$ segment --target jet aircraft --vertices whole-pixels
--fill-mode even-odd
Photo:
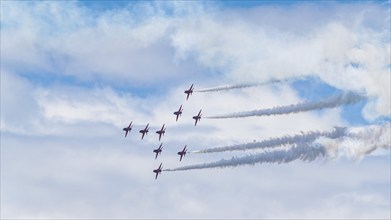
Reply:
[[[162,146],[162,142],[158,148],[153,150],[154,153],[156,153],[155,158],[156,160],[158,156],[160,154],[161,154],[163,147]]]
[[[165,124],[163,124],[162,128],[159,130],[155,132],[158,134],[159,134],[159,141],[160,141],[162,134],[164,137],[165,131],[165,127],[164,129]]]
[[[132,122],[131,122],[128,127],[123,128],[123,131],[125,131],[125,139],[127,137],[128,131],[129,133],[132,129]]]
[[[179,109],[179,110],[174,112],[174,115],[176,115],[176,121],[178,121],[179,116],[181,116],[183,109],[182,108],[182,104]]]
[[[162,170],[162,167],[163,169],[162,164],[162,162],[159,167],[156,169],[152,171],[155,173],[156,173],[155,180],[156,180],[160,172],[161,174]]]
[[[149,123],[148,123],[145,128],[139,131],[139,132],[143,134],[142,135],[141,139],[145,138],[144,137],[144,135],[146,135],[148,133],[149,129],[148,125],[149,127]]]
[[[193,83],[189,89],[184,91],[185,94],[186,92],[187,96],[186,100],[188,100],[189,96],[193,93],[193,88],[194,90],[193,85]]]
[[[181,151],[176,154],[180,155],[180,162],[182,160],[182,156],[183,157],[186,155],[187,151],[186,147],[188,146],[186,144],[182,151]]]
[[[193,116],[193,119],[195,119],[195,126],[196,126],[198,121],[201,119],[202,114],[201,113],[202,109],[201,109],[198,114],[199,115]]]

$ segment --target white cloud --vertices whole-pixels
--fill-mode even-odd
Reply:
[[[301,75],[317,75],[327,83],[340,89],[363,91],[373,98],[365,110],[366,117],[389,116],[389,44],[383,18],[387,10],[376,4],[327,4],[326,9],[313,4],[295,4],[291,7],[261,6],[249,9],[229,9],[196,3],[147,3],[106,11],[93,11],[73,2],[2,2],[1,142],[2,218],[187,218],[320,218],[386,218],[390,216],[389,183],[389,154],[364,158],[358,165],[342,159],[323,164],[309,164],[295,163],[280,166],[268,165],[235,169],[169,173],[163,173],[156,182],[152,172],[162,160],[165,168],[216,160],[233,155],[221,154],[200,156],[189,154],[180,165],[176,153],[186,143],[190,150],[238,143],[312,130],[328,130],[337,125],[348,125],[338,109],[271,117],[216,121],[204,119],[195,128],[191,117],[202,108],[204,116],[223,113],[273,107],[302,101],[296,91],[288,85],[266,86],[219,93],[194,93],[187,102],[183,92],[191,81],[198,87],[230,83],[266,80],[272,78],[288,78]],[[79,82],[105,82],[87,87],[69,82],[40,83],[35,76],[73,76]],[[162,156],[154,160],[152,150],[159,145],[155,132],[165,122],[167,127]],[[146,94],[117,91],[117,87],[154,87],[155,92]],[[142,142],[138,130],[148,122],[154,127]],[[132,119],[136,126],[125,140],[122,130]],[[183,103],[185,112],[176,124],[173,113]]]
[[[196,66],[186,63],[176,64],[171,58],[174,51],[169,45],[168,39],[171,20],[161,15],[158,7],[136,7],[133,12],[125,10],[110,11],[96,15],[72,2],[62,3],[54,2],[31,3],[27,4],[18,2],[2,3],[5,7],[2,33],[4,40],[2,52],[4,67],[20,71],[39,72],[47,72],[51,74],[69,75],[84,80],[92,80],[103,77],[106,81],[113,82],[124,80],[128,83],[147,82],[153,81],[158,82],[162,79],[180,77],[184,73],[196,73]],[[148,16],[140,18],[143,10]],[[141,19],[140,23],[136,23],[137,19]]]
[[[245,167],[238,169],[217,169],[189,172],[163,173],[156,182],[151,170],[160,163],[151,157],[152,147],[144,144],[130,145],[128,139],[119,140],[115,137],[82,143],[77,140],[59,141],[55,139],[46,139],[45,143],[36,139],[28,139],[28,142],[8,136],[5,142],[7,146],[2,152],[2,163],[7,164],[7,169],[2,170],[2,200],[2,218],[22,217],[60,218],[186,218],[190,217],[203,218],[300,218],[315,218],[321,216],[327,218],[366,218],[370,217],[385,218],[389,215],[389,175],[388,161],[381,159],[373,161],[365,158],[359,165],[343,160],[323,164],[315,163],[308,164],[298,163],[276,166],[268,164],[263,166]],[[164,161],[163,166],[179,164],[172,145],[161,155]],[[182,164],[192,164],[204,159],[188,154]],[[384,172],[372,172],[382,166]]]
[[[4,41],[2,52],[6,68],[35,72],[45,71],[54,74],[65,74],[84,80],[101,79],[123,85],[124,81],[133,85],[139,82],[156,85],[162,81],[178,78],[183,79],[192,75],[210,76],[209,70],[223,72],[227,81],[263,81],[272,78],[289,78],[306,75],[316,75],[329,84],[343,90],[353,90],[366,93],[371,99],[365,110],[364,115],[368,120],[373,120],[380,116],[390,116],[389,108],[391,97],[389,67],[390,53],[388,9],[382,5],[365,3],[348,5],[330,4],[301,4],[283,7],[260,7],[249,10],[215,10],[219,8],[200,4],[153,3],[137,4],[133,8],[117,9],[96,14],[74,3],[53,3],[25,4],[24,3],[4,3],[5,10],[3,35]],[[187,61],[194,58],[198,63]],[[172,16],[167,15],[168,11],[172,11]],[[65,6],[70,10],[60,10]],[[327,9],[321,10],[324,5]]]
[[[16,132],[21,132],[31,130],[31,127],[34,127],[34,123],[38,121],[37,117],[39,114],[39,107],[36,102],[33,95],[34,87],[30,84],[28,80],[6,71],[2,71],[1,74],[1,131],[8,130]]]
[[[390,11],[380,6],[372,6],[368,9],[359,5],[353,5],[346,8],[351,17],[345,19],[346,11],[336,11],[335,17],[342,16],[342,19],[337,20],[330,18],[327,22],[323,21],[321,26],[317,26],[313,23],[310,29],[299,33],[293,32],[289,29],[285,29],[286,25],[295,24],[296,20],[302,20],[301,13],[306,14],[310,17],[316,16],[316,11],[319,6],[307,6],[290,13],[293,20],[286,20],[286,23],[272,26],[264,25],[267,21],[256,22],[247,19],[231,20],[227,14],[223,17],[225,21],[216,17],[188,18],[176,29],[172,40],[178,56],[184,59],[191,54],[201,63],[211,68],[215,68],[227,72],[228,77],[232,78],[236,81],[267,80],[274,78],[289,78],[297,76],[316,75],[329,84],[343,90],[352,90],[366,93],[371,99],[365,115],[368,119],[373,119],[379,116],[390,116],[389,108],[391,99],[389,67],[390,57],[390,44],[388,40],[390,33],[386,20],[373,19],[378,28],[373,30],[373,26],[368,26],[367,21],[375,13],[385,15]],[[270,9],[272,15],[267,18],[272,21],[276,18],[272,16],[281,16],[275,12],[281,9]],[[354,14],[349,10],[359,9]],[[283,17],[286,19],[290,16]]]

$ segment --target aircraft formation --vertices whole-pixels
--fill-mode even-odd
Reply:
[[[145,127],[145,128],[138,131],[141,135],[141,139],[143,140],[144,138],[148,133],[150,128],[148,123]],[[159,135],[157,140],[161,141],[162,136],[164,136],[166,129],[165,125],[164,123],[160,130],[155,131]],[[163,144],[162,142],[158,148],[153,150],[153,153],[155,153],[155,159],[159,158],[158,157],[161,153],[163,149]],[[186,95],[186,99],[187,101],[192,93],[193,93],[194,89],[194,84],[192,84],[189,89],[185,90],[184,92]],[[181,162],[184,156],[186,155],[187,151],[187,145],[185,145],[183,149],[177,153],[180,156],[179,161]],[[198,113],[198,114],[192,117],[195,121],[195,126],[197,126],[197,123],[201,120],[202,114],[202,108]],[[158,168],[153,170],[153,173],[155,173],[155,178],[156,180],[158,176],[162,171],[163,167],[161,162]],[[182,114],[183,110],[182,105],[181,105],[178,110],[173,113],[177,119],[174,120],[178,121],[179,118]],[[132,126],[133,120],[127,127],[123,128],[123,131],[125,131],[125,138],[127,137],[128,133],[132,131],[133,125]]]
[[[183,166],[171,169],[163,169],[161,162],[158,168],[153,170],[156,179],[162,171],[174,171],[200,169],[246,165],[253,165],[256,163],[287,163],[294,160],[311,161],[321,157],[327,157],[328,146],[313,142],[319,137],[324,137],[331,140],[339,138],[350,138],[355,141],[359,139],[357,135],[350,136],[354,133],[354,127],[352,131],[344,129],[336,129],[332,132],[321,132],[313,131],[307,134],[291,136],[287,135],[281,138],[276,138],[266,139],[260,142],[247,143],[229,146],[210,148],[193,151],[188,151],[186,144],[181,151],[177,152],[180,163],[187,153],[207,153],[238,150],[262,149],[267,148],[272,150],[240,157],[234,157],[213,162]],[[237,118],[261,116],[278,115],[311,111],[337,107],[339,106],[353,104],[368,99],[360,94],[348,91],[317,101],[308,101],[282,106],[278,106],[256,110],[247,111],[211,116],[202,116],[202,108],[196,115],[191,118],[195,120],[194,126],[197,126],[202,117],[208,119],[214,119]],[[194,90],[193,83],[185,92],[187,101],[193,92],[221,91],[255,86],[261,84],[246,84],[220,87],[208,89]],[[389,130],[390,124],[384,125],[376,125],[376,135],[372,135],[373,131],[373,127],[362,127],[367,134],[366,137],[384,135],[389,134]],[[364,144],[369,140],[374,147],[381,146],[386,146],[389,148],[389,143],[379,143],[382,138],[369,139],[368,140],[358,140]],[[156,132],[159,142],[164,137],[166,130],[165,124]],[[177,111],[173,112],[176,121],[180,120],[183,110],[182,104]],[[163,148],[163,142],[159,147],[153,151],[156,160],[162,152]],[[147,135],[150,128],[148,123],[145,128],[139,131],[142,139]],[[123,128],[125,132],[125,138],[132,129],[132,121],[127,127]],[[276,149],[283,145],[287,145],[287,149]],[[268,83],[275,83],[273,81]]]

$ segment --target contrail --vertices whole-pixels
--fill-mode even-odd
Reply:
[[[222,147],[211,148],[194,151],[190,153],[212,153],[230,151],[240,151],[256,149],[260,149],[276,147],[287,144],[292,144],[307,143],[312,142],[321,136],[331,138],[333,139],[344,136],[347,128],[343,127],[335,127],[332,132],[326,132],[312,131],[305,134],[290,136],[289,135],[281,137],[268,139],[263,141],[250,143],[241,144]]]
[[[217,87],[205,89],[197,90],[193,91],[195,92],[214,92],[228,90],[246,88],[260,86],[274,83],[278,83],[283,82],[280,80],[271,80],[266,82],[260,83],[251,83],[243,84],[229,85]]]
[[[343,105],[352,104],[356,103],[365,99],[366,98],[356,93],[350,92],[346,92],[329,98],[325,100],[316,102],[304,102],[290,105],[286,106],[282,106],[266,109],[257,110],[241,112],[233,113],[225,115],[220,115],[216,116],[206,117],[205,118],[215,119],[234,118],[239,118],[255,116],[264,116],[285,114],[301,112],[314,110],[328,108],[332,108]]]
[[[240,157],[233,157],[230,159],[223,159],[215,162],[199,164],[180,167],[173,169],[166,169],[162,171],[180,171],[198,169],[215,168],[234,167],[242,165],[252,165],[266,163],[288,163],[295,160],[299,159],[303,161],[312,161],[320,157],[324,157],[326,154],[326,149],[323,147],[313,147],[307,144],[303,144],[301,145],[295,146],[287,150],[281,150],[268,152]]]

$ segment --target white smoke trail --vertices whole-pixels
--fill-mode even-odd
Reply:
[[[223,159],[215,162],[191,165],[170,169],[166,169],[163,171],[176,171],[197,169],[233,167],[243,165],[250,165],[266,163],[287,163],[295,160],[312,161],[318,158],[323,157],[333,158],[334,157],[345,154],[350,157],[355,159],[359,159],[379,148],[390,149],[391,147],[391,123],[384,123],[386,124],[354,128],[351,128],[346,131],[346,135],[337,139],[323,138],[312,143],[302,143],[286,150],[279,150],[241,157],[233,157],[230,159]]]
[[[290,136],[289,135],[277,138],[271,138],[271,139],[258,142],[248,143],[222,147],[204,149],[190,152],[193,153],[213,153],[218,152],[246,150],[259,149],[277,147],[281,145],[288,144],[292,144],[307,143],[312,142],[321,136],[330,138],[335,139],[344,136],[347,128],[343,127],[335,127],[334,131],[328,132],[311,131],[305,134]]]
[[[246,88],[260,86],[275,83],[279,83],[282,81],[280,80],[273,80],[262,83],[251,83],[243,84],[229,85],[217,87],[205,89],[197,90],[193,91],[195,92],[213,92],[229,90],[236,89]]]
[[[329,156],[333,158],[344,155],[352,159],[359,159],[379,148],[387,149],[391,149],[391,124],[390,122],[379,125],[374,125],[362,127],[350,128],[346,131],[346,136],[332,140],[327,138],[320,138],[313,143],[323,145],[327,150]]]
[[[166,169],[162,171],[180,171],[197,169],[216,168],[233,167],[243,165],[252,165],[266,163],[287,163],[296,160],[308,161],[312,161],[320,157],[324,157],[326,154],[326,149],[323,147],[313,147],[307,144],[303,144],[298,146],[295,146],[287,150],[280,150],[276,151],[266,152],[259,154],[250,155],[242,157],[233,157],[230,159],[223,159],[215,162],[199,164],[180,167],[173,169]]]
[[[266,109],[257,110],[242,112],[233,113],[225,115],[206,117],[204,118],[215,119],[234,118],[238,118],[256,116],[264,116],[285,114],[301,112],[320,109],[328,108],[332,108],[343,105],[352,104],[356,103],[365,99],[366,98],[356,93],[351,92],[347,92],[336,96],[331,97],[325,100],[316,102],[305,102],[291,105],[287,106],[282,106]]]

